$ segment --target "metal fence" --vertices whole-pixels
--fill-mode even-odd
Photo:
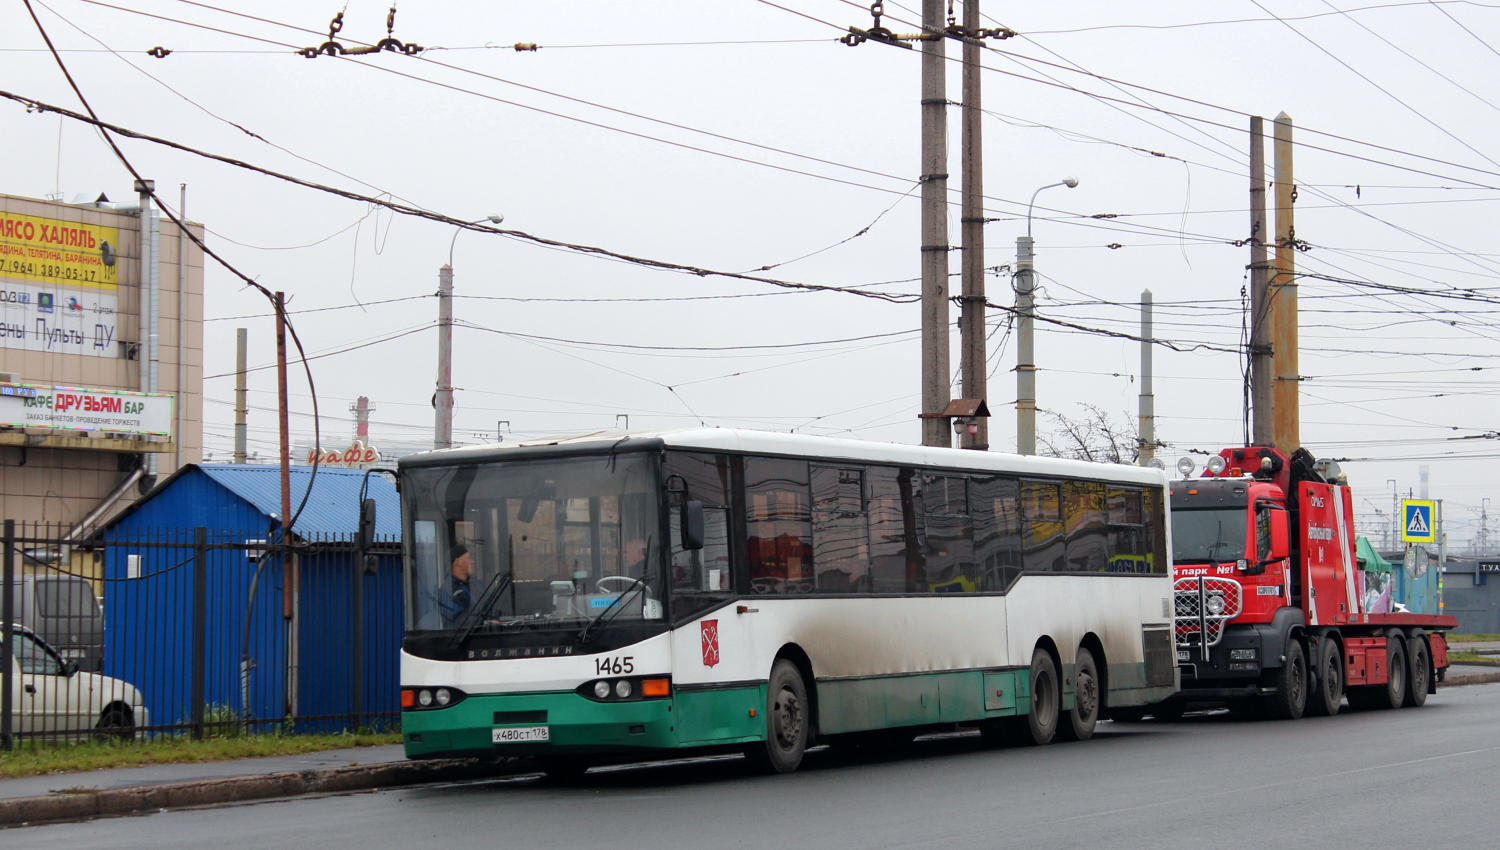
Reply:
[[[108,529],[81,537],[65,528],[5,521],[0,609],[0,747],[109,738],[139,741],[163,735],[228,736],[274,732],[320,733],[393,727],[398,719],[398,660],[402,631],[399,541],[380,538],[364,553],[351,540],[316,537],[279,542],[265,532],[202,528]]]

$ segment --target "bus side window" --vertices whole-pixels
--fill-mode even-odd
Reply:
[[[1067,531],[1067,564],[1065,569],[1070,572],[1105,572],[1109,562],[1106,502],[1104,484],[1097,482],[1066,481],[1064,485],[1065,507],[1065,524]]]
[[[1164,497],[1160,488],[1150,487],[1143,492],[1143,515],[1145,536],[1146,566],[1145,573],[1166,574],[1169,570],[1166,550],[1167,544],[1165,525]]]
[[[974,543],[981,592],[1005,592],[1020,574],[1021,566],[1019,484],[1017,480],[994,475],[976,475],[971,479]]]
[[[789,459],[749,457],[745,459],[746,520],[751,591],[760,594],[809,594],[815,590],[813,570],[809,470],[807,462]]]
[[[980,590],[974,566],[973,545],[967,477],[959,475],[928,474],[923,476],[924,525],[926,534],[926,562],[925,579],[919,585],[907,587],[910,592],[968,593]]]
[[[1061,572],[1066,567],[1066,544],[1060,483],[1055,481],[1022,481],[1022,551],[1024,570],[1028,572]]]
[[[1151,572],[1142,491],[1132,489],[1110,488],[1106,492],[1109,528],[1109,572],[1119,573],[1142,574]]]
[[[909,578],[913,580],[925,575],[925,564],[919,527],[920,495],[914,470],[885,467],[870,467],[865,471],[868,490],[870,572],[870,591],[877,594],[903,594],[907,592]]]
[[[681,620],[725,600],[734,595],[734,584],[731,572],[731,555],[729,509],[724,507],[704,507],[704,547],[698,550],[685,550],[681,548],[680,528],[681,514],[675,507],[668,516],[672,545],[669,577],[672,593],[672,615],[675,620]]]
[[[855,468],[813,466],[811,470],[813,558],[817,593],[851,593],[868,591],[868,528],[864,492],[864,470]]]

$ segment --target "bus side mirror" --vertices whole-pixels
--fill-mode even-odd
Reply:
[[[681,550],[700,550],[704,548],[704,530],[705,524],[703,503],[699,501],[686,501],[681,504]]]
[[[361,503],[358,532],[356,540],[357,554],[361,558],[364,575],[371,576],[377,575],[378,565],[378,557],[370,552],[374,544],[377,510],[376,499],[368,498]]]

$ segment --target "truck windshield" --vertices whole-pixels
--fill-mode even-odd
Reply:
[[[531,628],[580,629],[594,621],[658,619],[663,618],[658,493],[653,458],[640,453],[609,456],[461,465],[407,470],[404,476],[405,521],[406,621],[408,632],[451,632],[463,636]]]
[[[1244,508],[1222,508],[1190,509],[1174,508],[1171,512],[1173,555],[1174,563],[1223,563],[1245,557],[1247,520]]]

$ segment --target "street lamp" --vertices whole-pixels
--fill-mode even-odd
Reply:
[[[1076,177],[1068,177],[1059,182],[1045,185],[1034,192],[1028,205],[1026,235],[1017,239],[1017,261],[1015,278],[1017,327],[1017,452],[1023,455],[1036,455],[1036,395],[1034,351],[1034,287],[1032,223],[1032,211],[1036,197],[1043,190],[1060,186],[1075,188],[1080,184]]]
[[[434,449],[444,449],[452,446],[453,394],[451,367],[452,295],[453,291],[452,274],[453,254],[457,236],[466,228],[457,228],[450,243],[449,262],[441,267],[439,275],[438,362],[436,389],[433,400],[435,416]],[[503,215],[495,213],[467,224],[477,224],[486,221],[496,224],[503,222]]]

